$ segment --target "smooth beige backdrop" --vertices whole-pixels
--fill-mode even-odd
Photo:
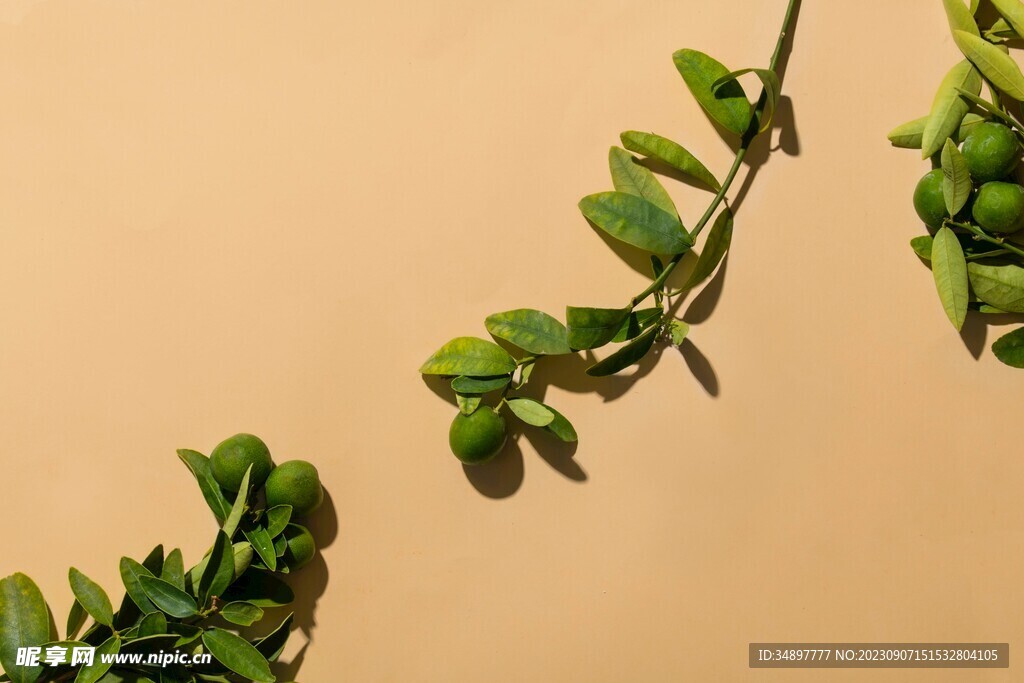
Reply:
[[[750,671],[745,661],[748,641],[1009,641],[1015,654],[1023,641],[1024,463],[1018,435],[1024,374],[1001,366],[985,347],[1003,330],[971,324],[965,345],[945,321],[929,275],[906,245],[918,229],[909,194],[927,165],[884,139],[891,126],[926,112],[939,79],[958,57],[938,2],[803,2],[784,90],[792,102],[772,140],[780,143],[742,199],[726,273],[680,311],[695,325],[685,354],[664,349],[639,381],[584,382],[581,362],[541,365],[536,384],[582,433],[576,455],[525,438],[497,464],[468,478],[445,444],[453,409],[417,376],[418,364],[450,336],[482,333],[485,314],[526,305],[558,313],[565,304],[619,306],[645,283],[577,214],[578,197],[611,187],[604,160],[620,129],[654,130],[683,141],[721,176],[732,156],[683,87],[669,56],[682,46],[706,49],[734,68],[767,64],[785,0],[648,1],[210,2],[8,0],[0,5],[0,460],[4,494],[0,576],[21,569],[37,579],[62,622],[70,600],[65,568],[72,563],[115,592],[121,554],[142,555],[158,540],[198,560],[215,528],[174,448],[208,449],[236,430],[260,433],[279,460],[301,457],[317,462],[333,503],[316,525],[330,546],[307,574],[302,607],[317,605],[299,681],[328,681],[1011,681],[1016,672]],[[672,184],[687,223],[695,221],[709,195]]]

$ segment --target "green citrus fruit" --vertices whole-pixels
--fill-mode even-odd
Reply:
[[[284,557],[288,565],[289,569],[293,570],[301,568],[314,558],[316,546],[313,536],[305,527],[295,524],[288,524],[283,533],[287,543],[287,547]]]
[[[239,491],[243,477],[248,467],[252,465],[249,485],[257,488],[265,482],[274,467],[269,450],[262,440],[253,435],[242,433],[233,436],[223,441],[215,447],[210,456],[210,463],[213,475],[220,486],[229,491],[235,492]]]
[[[985,122],[974,126],[964,141],[962,153],[972,177],[979,183],[983,183],[1004,178],[1015,168],[1020,158],[1021,148],[1013,131],[1006,126],[992,122]]]
[[[505,418],[490,407],[482,406],[468,416],[460,413],[456,416],[451,425],[449,433],[449,442],[451,450],[460,461],[467,464],[481,464],[491,459],[503,448],[507,437]]]
[[[999,233],[1012,233],[1024,227],[1024,187],[1013,183],[1001,182],[990,182],[983,185],[978,191],[972,210],[972,215],[979,225],[992,232]]]
[[[937,229],[941,226],[944,219],[949,217],[945,205],[942,188],[943,182],[943,173],[941,169],[935,169],[924,175],[917,184],[913,197],[914,208],[922,221],[930,228]]]
[[[268,507],[279,505],[291,505],[295,516],[307,515],[317,509],[323,501],[324,494],[317,469],[311,463],[301,460],[293,460],[282,463],[271,472],[266,482],[266,498]]]

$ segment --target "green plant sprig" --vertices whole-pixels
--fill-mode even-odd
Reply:
[[[999,17],[986,26],[979,23],[977,1],[966,7],[961,0],[943,0],[951,33],[964,58],[951,68],[939,86],[929,114],[897,127],[888,136],[894,146],[919,150],[938,167],[920,180],[914,194],[915,209],[931,233],[911,239],[912,250],[930,266],[940,302],[952,325],[960,331],[971,313],[1024,314],[1024,246],[1014,243],[1012,237],[1024,228],[1024,186],[1020,182],[1020,158],[1024,150],[1024,122],[1020,104],[1024,99],[1024,74],[1009,53],[1024,34],[1024,3],[1019,0],[990,0]],[[1024,328],[1018,328],[994,342],[991,350],[1002,363],[1024,369]],[[982,87],[987,85],[988,99],[981,96]]]
[[[61,639],[40,589],[26,574],[16,573],[0,580],[0,662],[5,674],[0,680],[18,683],[60,682],[99,683],[177,681],[242,681],[275,682],[269,665],[280,657],[293,627],[294,614],[287,614],[267,636],[248,641],[241,630],[263,619],[267,611],[282,609],[294,600],[293,591],[279,576],[300,570],[317,552],[311,533],[296,522],[317,507],[324,494],[316,476],[299,491],[276,484],[272,494],[267,480],[274,467],[261,441],[250,435],[238,435],[264,448],[267,467],[258,472],[258,464],[249,464],[241,474],[237,494],[225,489],[211,458],[192,450],[178,450],[178,456],[194,476],[218,526],[214,543],[198,564],[186,570],[179,548],[165,555],[163,545],[157,545],[141,563],[129,557],[121,557],[119,570],[126,591],[116,612],[105,590],[73,566],[68,573],[74,598]],[[166,653],[190,656],[205,653],[212,656],[212,663],[164,666],[103,663],[102,655],[139,654],[143,657]],[[92,664],[71,663],[74,648],[95,648]],[[39,664],[18,663],[18,648],[39,648]],[[278,497],[292,495],[294,504],[269,504],[269,499]],[[92,625],[81,631],[91,617]]]
[[[615,190],[584,196],[578,207],[590,223],[614,238],[650,253],[653,281],[621,308],[566,307],[565,323],[535,309],[517,309],[489,315],[484,323],[491,336],[522,351],[519,359],[493,341],[472,337],[458,337],[441,346],[420,368],[421,374],[448,377],[460,408],[448,435],[454,455],[469,465],[488,461],[500,451],[506,440],[505,412],[509,412],[527,425],[542,429],[568,443],[579,439],[571,423],[555,409],[520,393],[540,359],[546,356],[565,355],[619,343],[618,349],[586,370],[588,375],[599,377],[615,374],[641,361],[660,339],[680,346],[689,332],[688,324],[675,318],[667,301],[699,285],[712,275],[730,247],[734,219],[728,206],[721,208],[755,138],[768,130],[781,96],[781,81],[776,71],[793,18],[797,0],[789,0],[781,30],[767,68],[751,68],[732,71],[705,53],[689,49],[677,51],[672,58],[687,87],[709,117],[739,140],[734,159],[722,183],[683,145],[651,132],[627,131],[620,135],[622,146],[609,149],[609,165]],[[674,204],[655,174],[633,154],[665,165],[715,194],[693,229],[687,231]],[[681,287],[666,292],[666,282],[709,224],[711,228],[693,271]],[[758,77],[761,86],[759,98],[752,105],[738,79],[749,74]],[[493,409],[482,400],[490,392],[501,392]],[[654,307],[637,308],[653,295]]]

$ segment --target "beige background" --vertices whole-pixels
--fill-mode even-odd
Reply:
[[[302,606],[316,605],[300,681],[820,681],[822,673],[746,669],[749,640],[1010,641],[1014,653],[1024,637],[1022,463],[1017,435],[1023,374],[1000,366],[985,348],[1002,330],[973,325],[962,342],[942,315],[930,278],[905,244],[918,230],[909,195],[927,165],[884,140],[891,126],[926,112],[938,80],[957,58],[938,2],[805,2],[784,88],[792,101],[781,143],[743,198],[727,273],[681,310],[695,326],[685,354],[665,349],[639,382],[580,380],[581,363],[549,363],[537,370],[537,387],[583,434],[576,455],[528,439],[470,480],[448,452],[445,433],[453,411],[415,373],[420,362],[450,336],[482,333],[485,314],[519,306],[620,305],[645,284],[577,215],[577,198],[610,187],[604,156],[621,129],[648,129],[681,139],[721,175],[732,157],[680,83],[669,56],[683,45],[707,50],[735,68],[767,63],[785,0],[488,2],[33,2],[0,3],[0,382],[0,468],[5,486],[0,576],[20,569],[36,577],[62,622],[71,596],[64,577],[71,562],[115,591],[118,559],[164,541],[196,561],[214,533],[209,514],[174,448],[204,450],[236,430],[260,433],[279,460],[303,456],[318,463],[335,509],[317,522],[326,560],[307,570]],[[1013,681],[1011,672],[829,672],[827,680]],[[692,225],[709,195],[672,184],[685,220]]]

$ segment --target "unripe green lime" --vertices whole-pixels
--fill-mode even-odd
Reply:
[[[937,229],[941,227],[944,219],[949,217],[946,210],[942,187],[943,183],[943,173],[941,169],[935,169],[924,175],[917,184],[913,196],[914,207],[921,220],[930,228]]]
[[[468,416],[460,413],[456,416],[451,425],[449,433],[449,444],[454,455],[462,462],[468,464],[480,464],[488,461],[498,454],[505,444],[507,435],[505,418],[490,407],[482,406]]]
[[[214,478],[222,488],[234,492],[239,491],[243,477],[248,467],[252,464],[252,470],[249,482],[250,486],[257,488],[263,485],[274,467],[269,450],[262,440],[251,434],[239,433],[225,440],[216,446],[210,455],[210,464]]]
[[[1004,178],[1017,166],[1020,157],[1021,149],[1015,134],[1009,127],[993,122],[984,122],[974,126],[964,141],[962,154],[973,179],[980,184]]]
[[[308,564],[315,557],[316,546],[313,536],[305,527],[295,524],[288,524],[284,532],[284,536],[287,542],[287,547],[284,557],[290,570],[296,570]]]
[[[983,185],[978,191],[972,210],[972,215],[980,226],[991,232],[998,233],[1012,233],[1024,227],[1024,187],[1014,183],[1000,182],[990,182]]]
[[[267,479],[265,488],[268,507],[287,504],[292,506],[294,516],[308,515],[319,507],[323,501],[324,494],[317,469],[311,463],[301,460],[291,460],[283,463],[276,467]]]

